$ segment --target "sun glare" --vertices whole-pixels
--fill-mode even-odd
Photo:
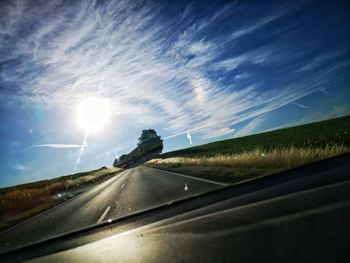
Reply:
[[[90,98],[84,100],[79,104],[77,114],[78,125],[87,132],[94,132],[102,129],[109,122],[110,112],[110,107],[109,103],[107,99],[94,97]]]

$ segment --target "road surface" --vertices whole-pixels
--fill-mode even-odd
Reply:
[[[350,245],[348,241],[350,232],[349,225],[350,202],[349,197],[350,183],[346,182],[321,187],[255,203],[204,214],[196,217],[190,216],[176,222],[167,220],[131,230],[121,234],[113,236],[60,252],[37,258],[29,262],[167,262],[331,262],[348,262]]]
[[[43,240],[111,219],[117,218],[142,210],[161,205],[177,200],[182,199],[203,193],[223,187],[223,184],[218,183],[175,174],[141,166],[139,167],[127,170],[107,180],[87,191],[66,202],[20,224],[4,232],[0,233],[0,252]]]
[[[236,184],[226,188],[147,212],[125,218],[117,222],[83,232],[75,233],[2,254],[1,257],[7,262],[15,262],[32,259],[36,262],[233,262],[347,262],[350,246],[348,241],[350,234],[349,220],[350,212],[350,153],[337,157],[276,174]],[[183,187],[186,181],[182,181],[180,194],[191,189],[196,192],[194,184],[200,183],[194,179],[193,185],[187,182],[187,190]],[[150,177],[157,176],[155,170],[138,168],[141,174],[150,173]],[[119,189],[126,182],[124,188],[133,180],[142,178],[136,178],[120,182]],[[102,210],[98,213],[106,213],[105,219],[114,208]],[[180,180],[186,180],[190,178],[167,174]],[[161,193],[156,186],[147,190]],[[136,170],[131,170],[128,177],[132,178]],[[220,187],[208,183],[205,187]],[[152,194],[145,199],[151,200],[155,198]],[[125,192],[125,198],[129,198],[131,193]],[[134,194],[143,191],[136,188]],[[174,187],[172,194],[179,191]],[[141,196],[139,202],[145,202]],[[161,194],[158,198],[165,199]]]

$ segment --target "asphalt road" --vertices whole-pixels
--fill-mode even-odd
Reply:
[[[16,262],[31,259],[35,262],[233,262],[347,262],[350,246],[348,241],[350,233],[349,221],[350,215],[350,153],[276,174],[236,184],[201,196],[197,198],[192,198],[130,217],[86,231],[77,232],[12,251],[0,255],[4,262]],[[130,192],[125,190],[123,199],[138,200],[137,204],[142,209],[142,204],[169,200],[168,194],[175,198],[184,196],[180,193],[191,191],[194,195],[198,192],[217,188],[221,185],[202,182],[203,188],[198,186],[198,180],[143,168],[138,168],[111,180],[108,184],[118,184],[116,192],[130,185]],[[158,188],[163,186],[157,184],[157,174],[161,177],[169,177],[169,181],[180,180],[178,188],[174,184],[171,193]],[[117,206],[108,209],[107,202],[94,220],[98,220],[105,213],[104,221],[111,216],[113,211],[118,211]],[[148,175],[152,187],[147,189],[148,196],[136,186],[131,186],[133,180],[140,180],[139,184],[141,188]],[[108,186],[101,184],[98,192],[104,193]],[[130,207],[126,202],[124,209],[128,213]],[[16,238],[26,237],[17,233]],[[132,193],[139,196],[131,198]],[[152,183],[152,177],[156,182]],[[101,196],[102,200],[107,197]],[[124,194],[120,192],[119,197]]]
[[[0,233],[0,252],[13,249],[18,247],[50,238],[114,218],[118,218],[139,211],[203,193],[223,187],[223,184],[213,182],[175,174],[145,167],[137,167],[123,172],[105,181],[89,190],[62,204],[48,210],[4,232]]]
[[[350,181],[349,176],[350,154],[282,173],[235,185],[217,192],[206,195],[210,200],[228,193],[231,197],[220,202],[215,202],[210,205],[202,205],[197,208],[190,208],[185,212],[180,212],[181,206],[165,208],[170,213],[178,211],[174,215],[135,227],[135,223],[128,229],[83,245],[75,245],[82,238],[78,236],[68,239],[68,249],[55,253],[48,253],[42,257],[34,257],[33,262],[348,262],[350,247],[349,239],[350,231],[349,223],[350,215]],[[32,251],[40,252],[54,243],[47,242],[36,247],[32,247],[22,252],[24,256]],[[197,202],[193,199],[185,202],[184,206],[191,207],[190,203]],[[55,243],[62,246],[66,239],[60,239]],[[123,226],[119,224],[115,226],[116,231]],[[206,202],[202,196],[199,201]]]
[[[350,206],[349,194],[350,182],[346,182],[318,188],[243,206],[222,210],[197,217],[192,217],[171,223],[167,220],[117,235],[71,249],[39,258],[35,258],[32,262],[180,262],[348,262],[349,243],[348,238],[350,233],[348,225]]]

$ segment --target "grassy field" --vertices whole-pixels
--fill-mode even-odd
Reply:
[[[176,151],[166,153],[161,156],[165,158],[178,156],[182,157],[209,156],[233,154],[252,151],[256,149],[260,149],[267,152],[276,149],[287,149],[291,147],[300,148],[323,148],[327,146],[350,146],[350,116],[346,116],[329,120],[302,125],[268,132],[248,136],[237,138],[219,141],[207,144]]]
[[[64,176],[49,180],[45,180],[21,185],[10,187],[0,189],[0,231],[7,228],[39,213],[64,201],[71,198],[87,189],[87,188],[96,183],[111,177],[122,170],[121,169],[115,168],[109,168],[103,167],[103,168],[91,171]]]
[[[199,177],[232,183],[259,176],[271,174],[341,154],[350,152],[350,116],[346,116],[339,118],[273,131],[258,134],[244,137],[215,142],[199,146],[163,154],[161,159],[155,159],[148,162],[146,166],[188,174]]]
[[[146,166],[190,175],[213,180],[229,183],[233,183],[256,177],[275,173],[324,159],[341,154],[345,153],[350,151],[350,147],[336,146],[329,146],[324,148],[293,148],[279,150],[275,149],[268,152],[257,149],[252,151],[235,154],[210,156],[190,157],[172,157],[164,159],[154,159],[148,162]]]

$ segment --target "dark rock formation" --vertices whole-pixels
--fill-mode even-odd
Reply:
[[[116,167],[120,167],[124,168],[140,164],[145,162],[157,156],[162,152],[163,146],[163,142],[161,139],[153,129],[143,130],[141,135],[138,141],[137,147],[129,153],[121,155],[119,159],[115,159],[113,166]]]

